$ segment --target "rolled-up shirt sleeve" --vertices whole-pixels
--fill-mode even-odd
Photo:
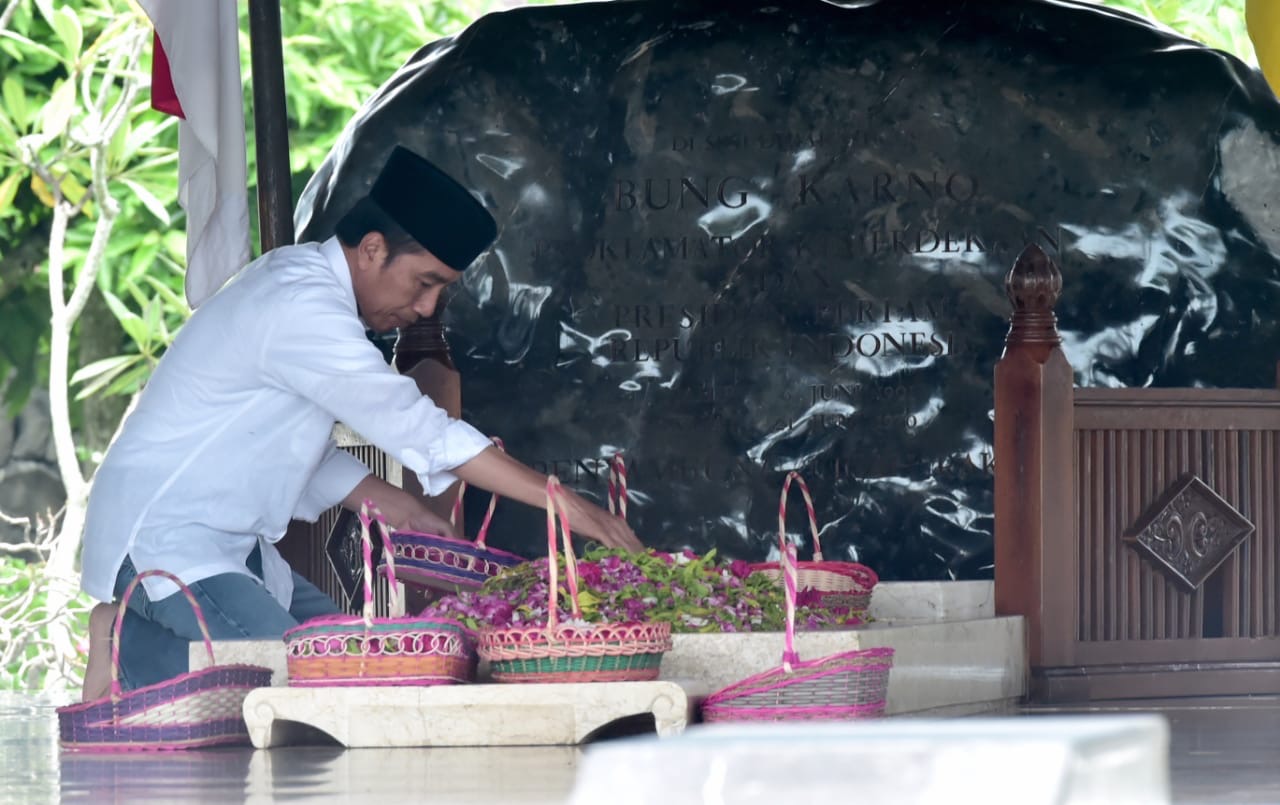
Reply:
[[[259,366],[266,382],[309,399],[415,473],[428,495],[440,495],[457,479],[450,471],[470,460],[491,444],[487,437],[469,424],[452,418],[421,392],[411,378],[397,374],[384,360],[380,351],[370,342],[354,310],[332,295],[308,293],[301,287],[276,310],[262,344]]]
[[[427,494],[433,496],[443,494],[457,479],[450,470],[466,463],[492,444],[490,439],[466,422],[450,419],[444,433],[435,442],[433,452],[419,463],[427,469],[418,469],[416,456],[409,455],[413,449],[406,451],[406,458],[401,461],[407,467],[413,469]]]
[[[334,442],[330,441],[328,448],[317,469],[309,480],[298,503],[293,516],[313,523],[325,511],[341,502],[371,471],[368,466],[351,454],[338,448]]]

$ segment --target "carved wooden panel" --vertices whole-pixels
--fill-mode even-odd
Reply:
[[[1073,589],[1077,641],[1154,641],[1274,637],[1280,635],[1280,465],[1280,403],[1274,393],[1217,391],[1211,399],[1204,390],[1075,390],[1075,467],[1074,488],[1077,541]],[[1169,520],[1164,520],[1163,541],[1156,538],[1160,514],[1182,493],[1183,541],[1170,540]],[[1199,479],[1207,489],[1184,485],[1190,475]],[[1150,526],[1146,547],[1139,548],[1139,535]],[[1197,509],[1205,516],[1197,539]],[[1212,506],[1204,492],[1221,502]],[[1244,533],[1227,528],[1228,520]]]
[[[1253,524],[1191,473],[1177,480],[1124,535],[1125,541],[1189,593],[1199,589],[1206,579],[1254,530]]]

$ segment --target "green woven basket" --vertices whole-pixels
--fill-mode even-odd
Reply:
[[[556,496],[564,494],[557,477],[551,475],[547,482],[547,529],[549,562],[548,613],[546,626],[526,626],[486,629],[482,631],[477,648],[481,658],[488,660],[494,681],[519,683],[556,682],[563,683],[588,682],[650,681],[658,678],[662,654],[671,649],[671,627],[669,623],[643,622],[621,623],[588,623],[584,621],[578,595],[576,564],[570,539],[569,523],[562,504],[557,506]],[[563,544],[572,620],[561,623],[558,616],[557,514]]]
[[[590,679],[585,681],[609,681],[610,672],[616,672],[618,681],[646,681],[658,678],[662,652],[630,655],[551,657],[495,661],[491,663],[491,673],[495,680],[506,682],[542,682],[546,681],[567,682],[573,681],[573,675],[580,674],[589,675]]]

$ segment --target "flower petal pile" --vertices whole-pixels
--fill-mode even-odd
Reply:
[[[654,621],[671,623],[673,632],[714,632],[781,631],[784,624],[783,589],[761,573],[750,573],[747,562],[718,560],[714,549],[701,557],[689,551],[674,554],[651,550],[638,553],[593,546],[577,562],[580,608],[586,622]],[[486,582],[480,590],[444,596],[427,607],[423,616],[455,619],[471,628],[542,625],[546,623],[549,589],[548,560],[543,558],[508,569]],[[864,622],[865,612],[815,608],[817,594],[803,592],[797,597],[797,629],[818,629],[857,625]],[[571,607],[564,581],[564,562],[559,562],[561,580],[558,610],[563,621],[571,618]]]

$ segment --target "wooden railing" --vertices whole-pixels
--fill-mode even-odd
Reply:
[[[1074,389],[1070,366],[1061,348],[1052,311],[1061,289],[1061,274],[1044,253],[1032,246],[1018,260],[1005,282],[1015,310],[1005,352],[995,371],[996,612],[1026,616],[1033,696],[1045,700],[1280,692],[1280,391],[1273,389]]]

